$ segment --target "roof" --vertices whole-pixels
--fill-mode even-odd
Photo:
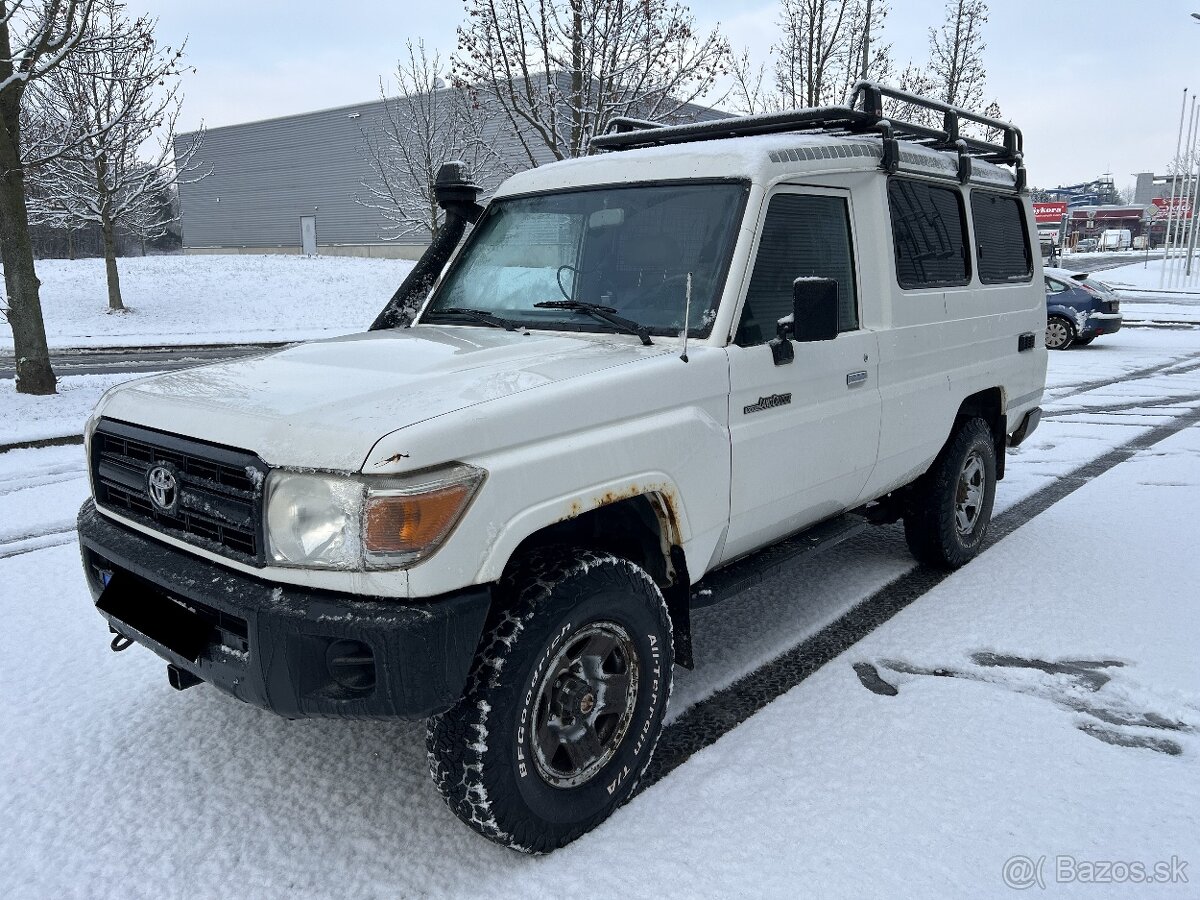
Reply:
[[[734,178],[765,182],[793,173],[813,174],[852,171],[879,170],[883,153],[881,137],[870,135],[836,135],[817,132],[803,132],[727,138],[636,149],[579,158],[544,165],[509,178],[496,193],[497,197],[547,190],[561,190],[590,185],[619,184],[678,179]],[[900,140],[900,171],[957,180],[958,162],[956,155]],[[972,161],[972,182],[1012,189],[1017,181],[1010,169],[977,159]]]

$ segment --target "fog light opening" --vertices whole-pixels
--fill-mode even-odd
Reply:
[[[374,655],[368,644],[355,640],[341,639],[329,644],[326,655],[326,665],[330,678],[340,687],[357,692],[366,692],[375,688],[376,678]]]

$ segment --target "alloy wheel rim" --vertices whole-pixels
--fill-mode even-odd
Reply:
[[[558,788],[578,787],[591,779],[613,758],[629,730],[636,704],[639,678],[639,665],[633,641],[626,629],[616,623],[604,621],[585,626],[569,638],[548,665],[540,684],[534,709],[531,741],[535,767],[545,783]]]
[[[981,454],[977,451],[972,451],[967,457],[959,476],[956,493],[955,514],[955,523],[958,533],[963,536],[971,534],[979,521],[985,490],[985,469]]]
[[[1056,349],[1064,345],[1069,337],[1069,333],[1066,325],[1057,321],[1051,321],[1047,327],[1047,346],[1051,349]]]

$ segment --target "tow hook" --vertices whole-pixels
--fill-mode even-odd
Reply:
[[[168,680],[172,688],[178,691],[182,691],[199,684],[202,683],[203,679],[187,670],[178,667],[170,663],[167,667]]]
[[[117,632],[110,643],[110,649],[114,652],[120,652],[125,650],[134,643],[131,639]]]

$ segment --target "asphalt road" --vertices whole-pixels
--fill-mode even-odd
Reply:
[[[56,351],[51,354],[52,367],[57,375],[88,375],[169,371],[217,361],[252,355],[286,345],[281,343],[260,344],[84,349]],[[0,379],[15,379],[15,362],[12,356],[0,356]]]

